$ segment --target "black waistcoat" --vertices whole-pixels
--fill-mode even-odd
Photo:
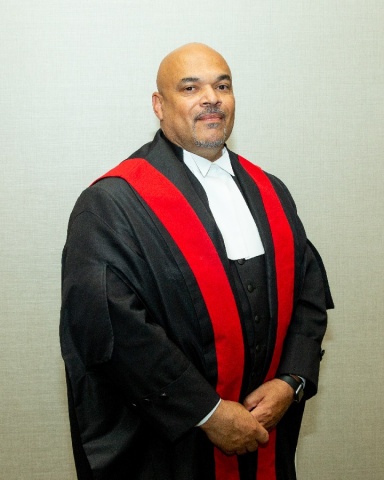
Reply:
[[[239,307],[242,313],[241,317],[245,319],[243,324],[245,347],[245,372],[242,393],[242,398],[261,384],[266,372],[266,348],[270,328],[270,319],[268,303],[267,282],[265,264],[265,255],[261,255],[247,260],[243,259],[230,261],[231,269],[237,292],[237,296],[240,303]]]

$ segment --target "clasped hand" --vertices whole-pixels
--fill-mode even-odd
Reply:
[[[227,455],[240,455],[257,450],[259,444],[267,444],[269,437],[268,432],[274,428],[286,412],[293,400],[293,388],[281,380],[275,379],[262,385],[246,397],[244,404],[226,400],[222,400],[213,415],[200,427],[206,434],[212,443]]]
[[[282,380],[276,378],[263,384],[247,396],[244,401],[244,406],[267,431],[271,431],[278,423],[284,415],[294,400],[294,391],[292,387]]]

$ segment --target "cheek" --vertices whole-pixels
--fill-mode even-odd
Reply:
[[[191,127],[193,125],[194,121],[194,115],[190,110],[186,109],[179,109],[176,114],[175,117],[175,122],[177,123],[185,128]]]
[[[235,108],[235,102],[234,98],[229,102],[228,106],[232,116],[234,116]]]
[[[234,103],[232,107],[230,110],[229,119],[229,123],[232,124],[234,123],[235,114]]]

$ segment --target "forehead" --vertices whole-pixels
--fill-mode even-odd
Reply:
[[[163,79],[169,88],[174,88],[187,79],[194,79],[201,82],[214,82],[224,78],[231,79],[231,72],[225,60],[217,52],[205,51],[204,52],[184,53],[184,52],[173,55],[163,67]]]
[[[174,77],[178,77],[178,81],[184,78],[196,78],[203,79],[201,78],[213,77],[215,78],[224,75],[230,75],[230,71],[228,66],[225,61],[221,56],[212,54],[196,54],[194,55],[186,55],[180,59],[180,61],[175,62]]]

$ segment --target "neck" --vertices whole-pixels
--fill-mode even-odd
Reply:
[[[204,148],[198,147],[193,150],[195,151],[189,150],[190,152],[205,158],[210,161],[213,162],[219,159],[222,155],[224,145],[219,146],[221,147],[215,148]]]
[[[207,159],[212,162],[216,161],[218,159],[222,156],[223,149],[225,146],[225,144],[222,144],[217,147],[211,148],[206,148],[195,145],[194,143],[190,145],[181,145],[177,140],[173,138],[172,139],[170,135],[166,135],[163,129],[161,129],[161,133],[164,138],[174,146],[177,148],[180,148],[194,154]]]

